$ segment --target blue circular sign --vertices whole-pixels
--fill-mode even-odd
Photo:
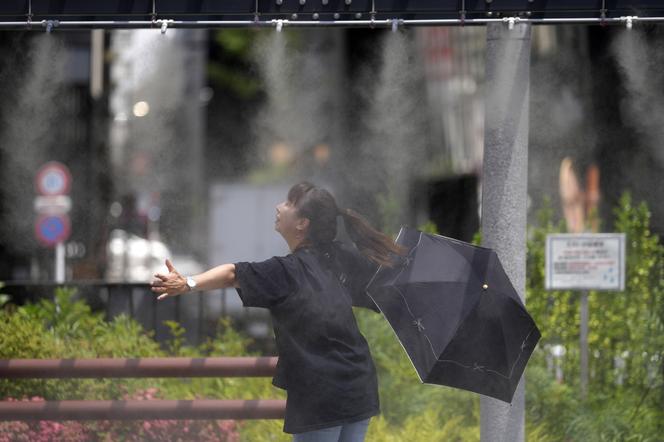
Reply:
[[[36,178],[36,187],[38,192],[42,195],[64,195],[69,193],[71,182],[71,175],[67,167],[62,163],[51,161],[42,166],[38,172]]]
[[[40,216],[37,221],[35,228],[37,239],[45,245],[50,246],[63,242],[70,236],[70,223],[68,215],[57,214],[59,215],[50,215]]]

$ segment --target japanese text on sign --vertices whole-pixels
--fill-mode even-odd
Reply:
[[[546,288],[550,290],[565,290],[569,289],[592,290],[623,290],[625,276],[625,234],[552,234],[547,236],[546,251]]]

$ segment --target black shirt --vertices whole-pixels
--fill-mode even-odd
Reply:
[[[349,246],[336,242],[325,248],[304,247],[284,257],[274,257],[262,262],[240,262],[235,264],[235,276],[240,286],[237,290],[245,306],[269,308],[271,314],[279,357],[276,374],[273,379],[273,385],[288,391],[284,431],[288,433],[311,431],[366,419],[379,413],[376,371],[366,341],[359,330],[352,310],[352,305],[378,310],[364,290],[377,267]]]

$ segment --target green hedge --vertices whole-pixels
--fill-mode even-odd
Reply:
[[[532,425],[544,425],[547,434],[556,440],[623,441],[661,441],[664,427],[664,249],[658,237],[650,231],[650,211],[645,203],[634,204],[629,194],[624,194],[614,212],[614,231],[626,233],[626,284],[624,292],[589,292],[589,391],[586,401],[579,398],[579,292],[544,290],[545,241],[547,233],[565,232],[564,222],[554,222],[552,209],[548,206],[540,212],[538,224],[529,230],[527,276],[527,306],[542,331],[542,338],[527,370],[527,422]],[[564,375],[562,385],[552,381],[553,375],[547,368],[546,346],[563,345],[567,351],[560,361]],[[624,369],[616,369],[616,357],[625,361]]]

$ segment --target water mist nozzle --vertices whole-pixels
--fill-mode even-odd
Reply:
[[[399,27],[399,26],[403,24],[403,20],[401,19],[392,19],[391,26],[392,33],[393,32],[397,32]]]
[[[515,26],[515,24],[519,22],[521,18],[517,17],[505,17],[507,18],[503,18],[503,22],[507,23],[508,27],[509,30],[513,30]]]
[[[161,23],[161,29],[160,27],[161,34],[165,34],[167,31],[169,23],[173,23],[173,20],[159,20],[158,23]]]
[[[59,21],[57,20],[44,20],[46,21],[42,21],[42,26],[44,26],[46,30],[47,34],[52,32],[54,28],[59,26]]]
[[[626,28],[627,30],[631,30],[633,26],[633,22],[637,21],[640,18],[637,16],[623,16],[619,18],[621,22],[625,22]]]
[[[273,20],[274,24],[275,24],[276,32],[281,32],[283,28],[283,20],[281,19],[277,19],[279,20]]]

